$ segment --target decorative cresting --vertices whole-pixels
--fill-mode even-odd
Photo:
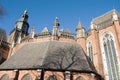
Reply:
[[[87,54],[92,62],[93,62],[93,55],[92,44],[93,43],[89,42],[87,44]]]
[[[31,75],[29,74],[25,74],[22,78],[21,80],[32,80]]]
[[[114,43],[113,38],[110,34],[106,33],[103,38],[103,44],[105,56],[106,64],[107,68],[107,72],[109,79],[110,80],[120,80],[119,76],[119,72],[117,71],[119,71],[118,66],[119,68],[118,63],[117,56],[115,46],[115,41]]]
[[[8,74],[4,74],[0,79],[1,80],[9,80],[9,78]]]
[[[86,79],[82,79],[84,78],[80,76],[75,79],[77,80],[84,80]]]
[[[58,80],[56,76],[54,75],[50,75],[52,76],[49,76],[47,80]]]
[[[51,36],[51,33],[47,27],[43,27],[45,28],[42,30],[43,31],[39,33],[38,36],[41,37],[46,37]]]

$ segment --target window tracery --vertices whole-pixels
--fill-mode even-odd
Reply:
[[[87,54],[92,62],[93,62],[93,56],[92,43],[90,42],[88,42],[87,50]]]
[[[54,75],[50,75],[52,76],[49,76],[47,80],[57,80],[57,77]]]
[[[118,75],[118,65],[117,56],[115,48],[115,42],[113,41],[113,37],[109,34],[105,34],[103,38],[103,43],[105,56],[107,68],[107,72],[109,77],[109,80],[119,80]]]
[[[29,74],[25,74],[22,78],[22,80],[32,80],[31,75]]]

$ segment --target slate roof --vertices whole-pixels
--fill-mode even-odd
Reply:
[[[42,68],[47,69],[52,69],[59,70],[57,69],[64,70],[74,70],[91,71],[95,71],[94,67],[93,66],[84,53],[80,45],[76,43],[67,42],[53,41],[44,41],[42,42],[37,42],[27,43],[12,56],[2,64],[0,66],[0,70],[7,69],[38,69]]]
[[[92,20],[94,24],[100,24],[101,23],[112,19],[112,15],[114,11],[116,12],[119,18],[120,18],[120,14],[114,9],[104,14],[103,15],[93,19],[94,20]]]

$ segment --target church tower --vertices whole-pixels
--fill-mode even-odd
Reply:
[[[28,21],[28,17],[27,10],[25,10],[21,17],[16,23],[15,27],[11,32],[8,39],[8,42],[11,43],[12,47],[16,46],[15,45],[20,43],[22,38],[23,38],[28,35],[28,30],[29,26]]]
[[[80,21],[79,21],[77,26],[76,29],[76,39],[77,41],[81,46],[86,53],[86,46],[85,33],[85,29]]]

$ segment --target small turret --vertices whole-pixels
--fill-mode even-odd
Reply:
[[[76,38],[86,37],[85,36],[85,29],[79,20],[77,27],[76,28]]]
[[[34,38],[35,33],[34,28],[34,26],[33,26],[30,32],[30,38]]]
[[[55,27],[59,28],[60,24],[59,25],[58,17],[56,17],[54,24],[53,28],[54,27]]]
[[[118,20],[118,16],[114,8],[112,15],[112,21],[114,21]]]
[[[97,29],[97,27],[93,22],[92,20],[90,27],[92,29]]]
[[[58,18],[56,17],[53,27],[53,31],[52,33],[53,39],[56,39],[54,40],[58,39],[59,29],[60,24],[59,23]]]
[[[86,42],[85,38],[86,40],[85,35],[85,29],[80,21],[79,21],[77,26],[76,29],[76,42],[81,45],[81,46],[86,53]]]

